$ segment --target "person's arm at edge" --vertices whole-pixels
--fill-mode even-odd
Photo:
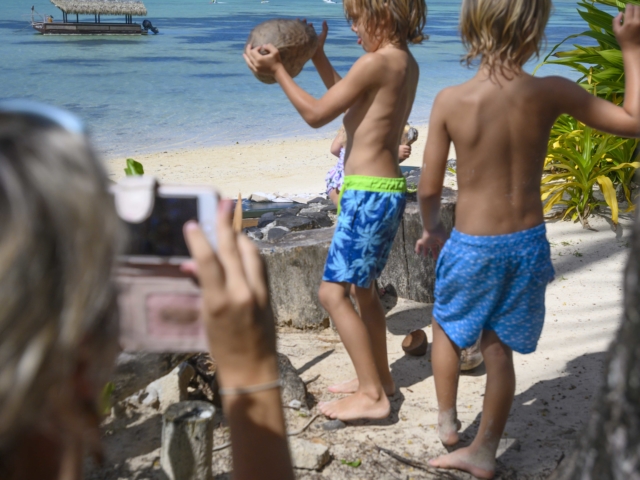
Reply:
[[[621,25],[622,13],[614,19],[614,31],[622,50],[625,72],[625,97],[623,107],[617,106],[608,101],[595,97],[573,82],[559,77],[552,77],[548,79],[553,84],[549,90],[553,92],[557,105],[562,109],[558,114],[567,113],[584,123],[599,130],[624,137],[640,137],[640,6],[627,4],[626,13],[624,17],[624,24]]]
[[[345,146],[344,137],[344,131],[341,129],[334,139],[331,146],[330,151],[334,156],[339,157],[341,149]]]
[[[441,198],[448,155],[450,147],[451,139],[447,130],[444,113],[447,111],[445,98],[446,90],[439,93],[434,102],[430,119],[428,136],[425,148],[422,168],[418,188],[418,199],[423,228],[423,237],[416,243],[416,253],[427,255],[427,250],[442,246],[447,236],[440,219]],[[436,257],[437,252],[432,252]]]

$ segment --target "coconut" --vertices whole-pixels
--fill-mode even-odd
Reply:
[[[307,61],[315,54],[318,43],[318,38],[314,28],[308,24],[299,20],[281,19],[274,19],[263,22],[254,28],[249,35],[247,43],[251,48],[272,43],[279,51],[281,60],[287,72],[293,77],[299,74]],[[272,75],[264,74],[254,74],[263,83],[271,84],[275,83],[275,79]]]
[[[461,360],[460,367],[461,371],[467,371],[472,370],[482,364],[483,360],[483,356],[480,349],[480,345],[482,336],[481,334],[480,336],[474,345],[468,348],[462,349],[461,354]]]
[[[426,335],[423,330],[415,330],[406,336],[402,343],[402,347],[403,351],[409,355],[414,356],[422,356],[426,354],[428,345],[428,340]]]

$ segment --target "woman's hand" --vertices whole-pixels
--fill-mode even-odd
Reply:
[[[271,44],[254,47],[252,49],[248,44],[246,47],[243,56],[248,66],[252,71],[254,73],[265,74],[275,76],[276,72],[283,66],[279,52],[277,48]]]
[[[220,203],[217,229],[218,251],[214,252],[205,235],[196,222],[190,222],[185,225],[184,234],[196,267],[183,267],[196,275],[202,288],[203,316],[211,352],[219,365],[220,383],[225,388],[235,388],[261,384],[276,380],[278,376],[275,348],[275,326],[269,298],[265,268],[256,246],[245,236],[232,231],[232,202],[225,201]]]

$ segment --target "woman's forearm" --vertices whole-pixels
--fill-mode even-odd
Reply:
[[[272,479],[277,480],[294,479],[288,446],[280,388],[272,388],[264,391],[247,394],[222,396],[223,409],[230,426],[233,452],[234,479],[239,480]],[[272,358],[251,371],[260,372],[258,376],[248,375],[249,371],[230,375],[229,370],[221,380],[226,380],[222,386],[227,389],[229,384],[234,388],[254,385],[267,384],[279,376],[276,358]]]

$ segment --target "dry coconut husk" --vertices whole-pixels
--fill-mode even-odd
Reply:
[[[480,346],[482,335],[480,335],[475,344],[468,348],[462,349],[461,354],[461,358],[460,369],[463,371],[468,371],[473,369],[479,366],[483,361],[483,356],[481,352]]]
[[[403,351],[409,355],[414,356],[422,356],[426,354],[428,346],[428,340],[426,334],[422,329],[413,331],[405,337],[402,343],[402,347]]]
[[[313,27],[299,20],[281,19],[272,19],[260,24],[253,29],[248,37],[247,44],[254,48],[262,45],[273,44],[279,51],[282,62],[287,72],[293,77],[299,74],[307,61],[315,54],[318,43],[317,35]],[[263,83],[271,84],[275,83],[275,79],[272,75],[260,74],[254,74]]]

